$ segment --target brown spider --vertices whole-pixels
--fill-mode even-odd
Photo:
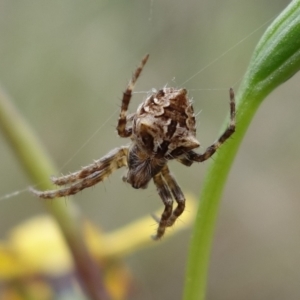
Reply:
[[[150,95],[138,108],[135,114],[126,115],[134,86],[150,55],[146,55],[132,77],[123,95],[121,110],[117,126],[118,136],[125,138],[131,137],[131,144],[127,146],[122,146],[111,151],[107,155],[91,164],[82,168],[81,170],[62,177],[51,177],[53,183],[59,186],[69,185],[56,190],[44,191],[31,190],[34,194],[41,198],[49,199],[67,196],[75,194],[102,181],[118,168],[127,167],[128,171],[123,180],[131,184],[134,189],[146,188],[152,178],[165,207],[160,219],[156,220],[159,225],[154,240],[160,239],[164,235],[166,228],[172,226],[176,220],[183,212],[185,208],[185,198],[175,179],[171,174],[167,165],[168,161],[174,159],[186,166],[190,166],[195,162],[203,162],[212,156],[216,151],[235,131],[235,105],[234,92],[230,88],[230,123],[228,127],[216,142],[209,146],[202,155],[192,151],[200,145],[196,137],[196,123],[192,103],[188,98],[186,90],[166,87]],[[177,203],[177,207],[173,211],[173,197]]]

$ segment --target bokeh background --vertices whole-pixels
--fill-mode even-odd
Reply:
[[[190,0],[140,1],[17,1],[1,0],[0,5],[0,82],[34,130],[62,173],[74,171],[107,153],[111,149],[130,141],[118,138],[115,128],[122,93],[133,71],[145,53],[150,53],[150,59],[137,85],[130,108],[133,112],[149,90],[167,85],[181,87],[183,83],[194,100],[195,111],[200,113],[198,117],[198,136],[204,149],[218,136],[220,127],[228,111],[228,89],[231,85],[237,90],[254,48],[267,25],[262,25],[279,13],[290,2],[285,0],[252,0],[194,1]],[[273,299],[300,299],[300,187],[299,180],[300,158],[300,129],[299,74],[270,95],[261,106],[251,125],[233,166],[223,198],[216,230],[209,277],[208,299]],[[181,299],[187,254],[191,231],[187,229],[173,238],[160,242],[154,247],[134,253],[125,259],[135,279],[135,291],[131,299]],[[87,217],[107,231],[117,228],[140,216],[151,213],[162,205],[152,183],[147,190],[134,190],[121,181],[124,169],[112,175],[109,180],[76,196],[74,200]],[[4,200],[5,195],[33,184],[26,176],[16,160],[12,151],[0,132],[0,237],[5,238],[8,231],[17,224],[44,211],[42,203],[27,192]],[[188,168],[172,162],[170,166],[184,191],[198,195],[208,162]]]

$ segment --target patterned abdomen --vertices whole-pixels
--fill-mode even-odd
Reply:
[[[194,113],[191,101],[187,98],[187,92],[185,89],[165,88],[148,97],[139,107],[133,121],[133,132],[132,139],[140,147],[150,155],[153,155],[158,158],[167,157],[169,159],[177,157],[190,150],[200,146],[196,138],[196,126]]]

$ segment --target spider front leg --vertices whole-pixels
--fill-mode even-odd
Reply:
[[[159,174],[155,175],[153,179],[156,186],[159,194],[165,206],[165,208],[160,220],[155,217],[159,224],[156,236],[153,237],[153,239],[158,240],[164,235],[166,228],[172,226],[175,222],[178,217],[182,214],[185,208],[185,198],[181,190],[174,177],[170,173],[168,167],[165,165],[162,170]],[[177,204],[177,208],[173,211],[173,204],[172,193]]]
[[[107,178],[113,171],[127,165],[127,159],[128,147],[122,147],[113,150],[106,156],[99,160],[95,162],[91,165],[82,169],[82,170],[63,177],[54,179],[54,182],[61,184],[70,184],[69,186],[59,189],[55,190],[43,191],[39,191],[32,188],[30,190],[37,196],[41,198],[48,199],[52,199],[57,197],[61,197],[73,195],[86,188],[93,186]]]
[[[185,208],[185,197],[175,179],[170,173],[169,169],[166,164],[161,171],[161,172],[164,178],[172,193],[174,198],[177,203],[177,207],[169,218],[167,222],[167,226],[169,227],[173,225],[178,217],[182,214]]]
[[[121,109],[117,127],[118,135],[121,137],[128,137],[130,136],[132,132],[132,127],[128,128],[126,127],[128,119],[127,118],[127,114],[129,103],[131,99],[134,86],[141,73],[143,68],[147,61],[149,57],[148,53],[142,60],[140,65],[136,70],[133,75],[132,78],[123,94]]]
[[[162,213],[161,218],[160,220],[155,217],[157,216],[153,216],[154,218],[159,224],[156,235],[152,237],[155,241],[159,239],[164,235],[166,228],[168,225],[168,221],[172,214],[173,206],[173,201],[172,196],[168,187],[162,176],[162,173],[160,172],[153,177],[153,180],[157,188],[158,193],[162,200],[165,206],[164,212]]]
[[[236,122],[235,119],[236,110],[235,109],[235,99],[234,92],[232,88],[231,87],[229,92],[230,96],[230,123],[225,132],[221,135],[217,141],[207,148],[205,152],[203,154],[199,154],[193,151],[189,151],[186,156],[188,160],[198,162],[202,162],[210,158],[225,141],[230,138],[230,137],[235,131]]]

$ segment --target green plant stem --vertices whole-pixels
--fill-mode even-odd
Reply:
[[[49,179],[49,175],[57,173],[56,169],[37,139],[30,127],[22,117],[4,92],[0,89],[0,125],[6,138],[19,161],[25,171],[35,183],[39,183],[39,188],[44,189],[50,189],[51,187]],[[85,290],[90,299],[97,300],[104,300],[109,299],[104,287],[102,277],[99,268],[88,252],[83,240],[82,233],[80,212],[74,204],[70,202],[66,206],[65,201],[57,200],[55,201],[43,201],[47,209],[57,221],[68,244],[73,255],[74,261]]]
[[[249,107],[244,107],[238,106],[238,112],[237,119],[238,129],[233,136],[214,157],[213,161],[210,165],[203,183],[203,189],[201,194],[199,206],[192,237],[192,242],[188,259],[186,282],[185,299],[188,300],[205,299],[205,295],[210,254],[214,231],[216,221],[221,197],[231,166],[240,145],[248,127],[260,103],[255,101],[253,102],[257,104]],[[248,98],[243,98],[250,103],[254,103]]]
[[[290,4],[270,26],[264,34],[255,50],[244,79],[236,98],[237,104],[237,125],[236,132],[230,140],[218,151],[210,165],[204,182],[198,211],[192,236],[187,268],[184,295],[184,300],[204,300],[205,298],[210,255],[215,225],[217,217],[221,195],[227,179],[232,163],[244,136],[259,106],[269,93],[296,73],[300,68],[300,0],[294,0]]]

